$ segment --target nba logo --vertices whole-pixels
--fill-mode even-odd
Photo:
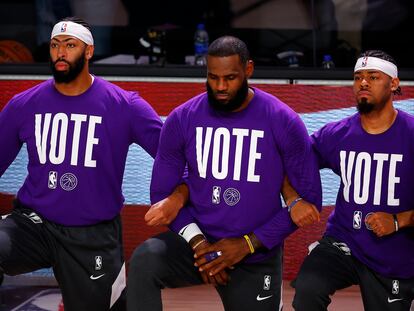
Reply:
[[[265,275],[264,278],[264,282],[263,289],[266,290],[270,290],[271,282],[271,276],[269,275]]]
[[[360,211],[354,211],[353,220],[353,228],[356,229],[361,229],[362,219],[362,212]]]
[[[221,187],[217,186],[213,186],[212,199],[212,203],[215,204],[219,204],[220,202]]]
[[[55,171],[50,171],[49,173],[48,184],[48,188],[51,189],[56,189],[57,187],[57,172]]]
[[[363,66],[361,67],[366,67],[367,66],[368,58],[369,57],[365,56],[362,61],[361,65]]]
[[[63,23],[61,26],[61,30],[60,28],[61,32],[66,32],[67,27],[67,23]]]
[[[399,292],[399,281],[397,280],[393,280],[392,283],[392,294],[397,295]]]
[[[103,263],[102,262],[102,257],[100,256],[95,256],[95,270],[101,270],[102,268]]]

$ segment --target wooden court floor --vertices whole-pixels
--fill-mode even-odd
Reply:
[[[60,290],[56,287],[45,287],[15,286],[9,285],[0,289],[0,311],[34,311],[58,311],[61,300]],[[162,291],[164,311],[224,311],[219,296],[212,286],[205,285],[174,289],[166,289]],[[354,286],[347,289],[339,291],[332,297],[332,302],[327,310],[334,311],[364,311],[358,287]],[[285,281],[283,288],[283,311],[293,311],[291,304],[293,299],[294,291],[289,285],[289,282]],[[33,297],[38,297],[41,292],[43,296],[34,303],[22,303],[24,302],[33,301]],[[48,292],[53,290],[53,294]]]
[[[224,311],[217,293],[212,286],[202,285],[203,286],[198,286],[176,289],[164,289],[162,295],[163,297],[164,311]],[[339,291],[332,297],[332,302],[327,310],[338,311],[364,311],[358,286]],[[283,292],[283,302],[284,304],[283,311],[294,311],[291,305],[294,293],[294,290],[289,286],[289,282],[284,281]]]

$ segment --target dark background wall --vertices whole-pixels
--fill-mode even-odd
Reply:
[[[246,41],[257,64],[267,66],[288,66],[287,59],[278,57],[279,53],[290,51],[301,53],[297,60],[300,67],[320,67],[324,53],[332,55],[337,67],[352,67],[357,56],[364,49],[383,49],[395,57],[401,67],[414,69],[414,60],[411,56],[414,37],[414,1],[410,0],[204,0],[182,0],[178,1],[160,0],[141,1],[127,0],[2,0],[0,4],[0,40],[15,40],[25,45],[32,54],[35,62],[46,62],[48,58],[48,37],[53,23],[63,16],[76,15],[84,18],[92,24],[96,43],[96,60],[119,54],[132,54],[138,57],[149,53],[139,43],[139,39],[145,36],[150,28],[158,30],[163,36],[162,45],[166,53],[166,64],[185,64],[185,56],[193,54],[193,36],[197,23],[204,22],[212,40],[224,34],[236,35]]]

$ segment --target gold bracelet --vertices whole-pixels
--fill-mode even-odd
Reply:
[[[248,235],[247,234],[243,236],[247,243],[250,250],[251,255],[252,254],[256,251],[255,250],[251,241]]]

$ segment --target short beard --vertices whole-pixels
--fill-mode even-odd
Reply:
[[[366,98],[362,98],[357,104],[357,108],[359,113],[365,115],[363,114],[368,114],[372,112],[375,108],[375,105],[371,103],[368,103],[367,99]]]
[[[208,101],[211,107],[216,110],[225,112],[229,112],[234,111],[241,107],[247,97],[249,88],[248,85],[247,79],[245,79],[242,84],[240,88],[236,93],[234,97],[235,98],[230,99],[227,103],[223,103],[222,101],[217,100],[214,94],[214,92],[208,83],[207,81],[206,85],[208,97]]]
[[[85,61],[84,52],[72,65],[65,60],[63,59],[59,59],[54,62],[50,59],[50,64],[53,75],[54,78],[56,83],[67,83],[71,82],[77,78],[83,69],[85,64]],[[58,61],[62,61],[68,64],[70,68],[66,71],[57,71],[55,67],[55,65]]]

